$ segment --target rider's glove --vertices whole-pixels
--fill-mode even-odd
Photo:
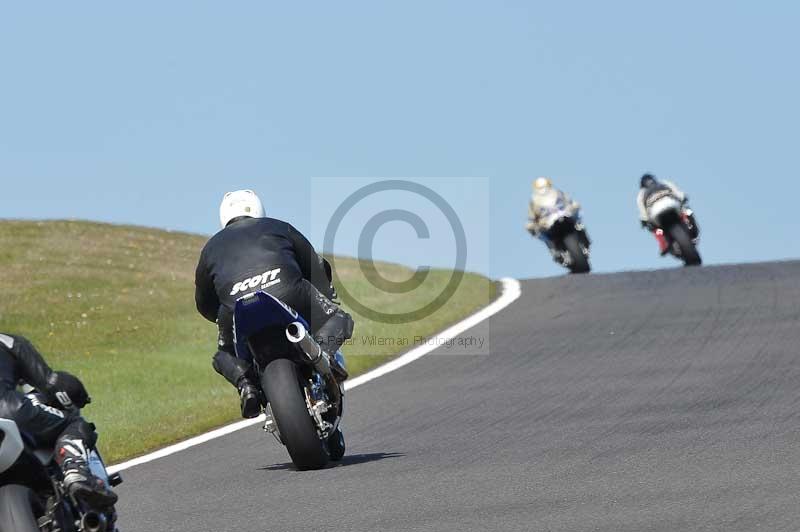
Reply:
[[[91,403],[91,399],[87,391],[81,381],[73,375],[66,372],[58,371],[53,373],[48,382],[47,394],[65,409],[68,410],[75,408],[80,409]]]

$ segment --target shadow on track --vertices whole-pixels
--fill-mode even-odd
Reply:
[[[392,453],[382,453],[362,454],[349,456],[345,456],[341,462],[337,463],[332,463],[329,469],[334,468],[353,466],[390,459],[401,458],[406,454],[390,452]],[[290,463],[277,464],[257,469],[260,471],[296,471],[294,464]]]

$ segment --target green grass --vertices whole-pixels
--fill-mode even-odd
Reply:
[[[25,222],[0,220],[0,331],[26,335],[44,354],[53,367],[72,371],[84,380],[94,400],[83,414],[97,424],[101,433],[101,447],[110,463],[132,457],[238,419],[238,402],[235,392],[210,366],[216,342],[216,327],[199,316],[194,307],[194,268],[206,237],[152,229],[74,221]],[[488,303],[495,296],[495,285],[483,276],[468,274],[446,306],[428,318],[404,325],[377,323],[352,312],[357,323],[353,343],[344,350],[353,376],[388,360],[407,347],[370,345],[370,337],[412,339],[435,333]],[[420,308],[446,285],[452,272],[433,270],[421,287],[402,297],[375,290],[354,259],[336,258],[337,275],[357,300],[385,312],[404,312]],[[398,281],[407,280],[413,272],[401,266],[379,263],[378,270],[383,277]]]

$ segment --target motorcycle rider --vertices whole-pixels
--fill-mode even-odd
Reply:
[[[94,426],[79,415],[78,410],[89,404],[91,400],[84,386],[78,378],[66,372],[52,370],[30,341],[20,335],[0,334],[0,418],[13,420],[22,432],[32,439],[35,445],[44,448],[56,448],[55,460],[62,470],[64,477],[63,484],[69,494],[98,510],[113,506],[117,501],[117,496],[103,481],[92,474],[88,462],[88,453],[96,444],[98,436]],[[45,396],[47,405],[38,399],[17,391],[20,382],[31,386]],[[49,405],[61,405],[57,409]]]
[[[551,253],[555,255],[557,251],[554,244],[551,239],[547,237],[547,232],[550,228],[543,225],[544,219],[543,215],[547,209],[553,207],[560,201],[570,209],[576,213],[580,210],[581,206],[578,202],[573,200],[570,196],[554,187],[551,179],[546,177],[539,177],[533,181],[532,186],[533,192],[529,204],[528,221],[526,228],[533,236],[543,241],[548,247]]]
[[[258,417],[261,409],[261,398],[250,363],[236,357],[233,327],[233,310],[238,299],[257,290],[267,292],[287,304],[308,320],[312,332],[322,348],[334,361],[334,355],[346,340],[352,337],[354,323],[351,317],[332,301],[336,299],[329,263],[319,256],[306,238],[289,223],[267,217],[260,198],[251,189],[226,193],[220,207],[221,230],[207,242],[201,254],[196,271],[196,303],[198,311],[208,320],[217,323],[219,331],[218,349],[213,358],[213,368],[239,390],[243,418]]]
[[[655,226],[650,219],[647,209],[647,200],[653,194],[665,190],[669,190],[674,197],[684,205],[688,202],[689,197],[673,183],[667,180],[657,180],[653,174],[646,173],[641,177],[640,184],[640,190],[637,197],[637,205],[639,210],[641,226],[653,233],[658,243],[661,256],[666,255],[669,251],[669,243],[662,229]]]

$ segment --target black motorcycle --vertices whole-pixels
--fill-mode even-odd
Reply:
[[[665,239],[664,243],[668,252],[684,262],[686,266],[698,266],[703,263],[697,247],[700,232],[693,211],[689,210],[669,189],[662,189],[653,193],[646,198],[645,203],[650,222],[655,228],[655,235],[657,239]]]
[[[568,207],[561,199],[554,206],[543,208],[540,213],[541,226],[549,228],[542,232],[539,236],[547,245],[555,261],[559,264],[569,269],[571,273],[576,274],[590,273],[591,268],[589,260],[591,242],[578,212]]]
[[[100,512],[89,508],[68,494],[63,485],[63,476],[61,470],[54,461],[53,449],[36,449],[28,437],[21,433],[14,421],[0,418],[0,532],[117,532],[117,514],[113,507]],[[89,464],[93,474],[113,487],[123,482],[119,474],[109,476],[99,452],[91,450]]]
[[[286,446],[293,462],[299,470],[312,470],[324,468],[331,461],[340,461],[345,455],[345,440],[339,427],[344,407],[344,380],[348,377],[341,352],[330,358],[311,335],[306,320],[286,304],[269,294],[259,291],[237,300],[234,314],[237,356],[252,363],[258,372],[265,401],[266,422],[264,430],[274,435],[279,442]]]

